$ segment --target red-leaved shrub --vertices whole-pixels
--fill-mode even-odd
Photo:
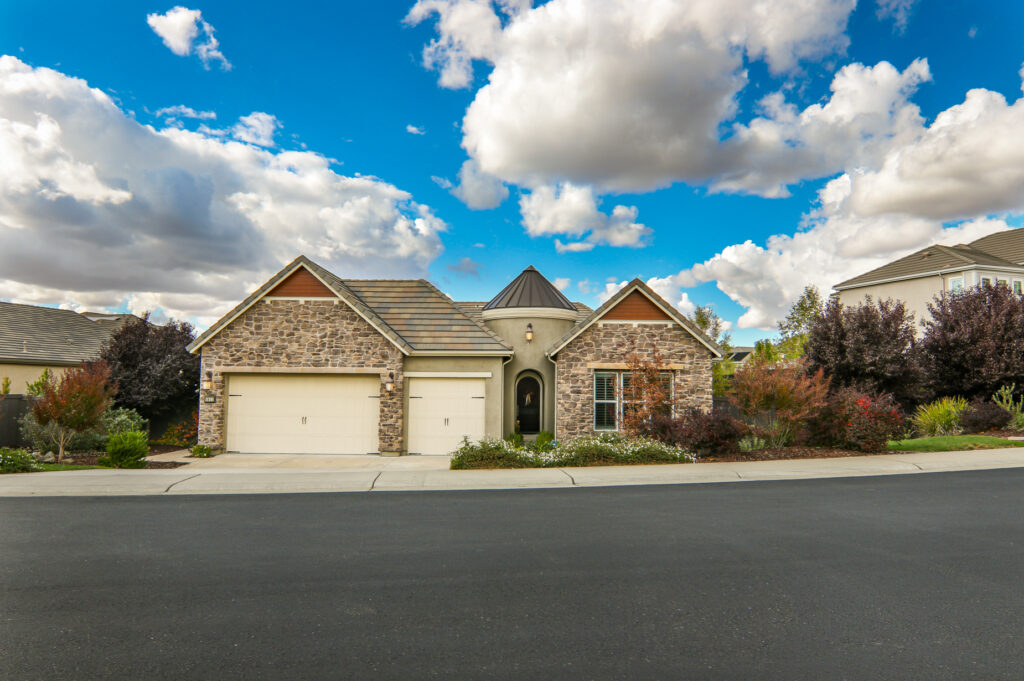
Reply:
[[[852,388],[844,388],[831,395],[827,403],[806,421],[805,438],[810,444],[869,452],[885,451],[888,440],[900,435],[904,420],[891,395],[874,396]]]

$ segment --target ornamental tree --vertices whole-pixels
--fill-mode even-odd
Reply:
[[[1003,385],[1024,383],[1024,299],[1005,285],[985,285],[938,296],[929,307],[931,318],[925,325],[925,333],[921,342],[922,360],[927,376],[927,386],[932,396],[960,395],[969,399],[973,397],[989,397]]]
[[[630,435],[647,435],[657,417],[671,414],[671,373],[666,379],[666,371],[660,352],[654,347],[649,358],[642,358],[634,348],[627,361],[628,373],[628,381],[624,381],[622,398],[623,402],[623,415],[622,420],[623,430]]]
[[[844,306],[835,299],[830,300],[822,312],[812,323],[805,347],[808,371],[822,370],[829,378],[833,389],[852,387],[873,394],[890,394],[904,406],[916,403],[922,396],[923,377],[915,337],[914,317],[900,301],[884,300],[873,303],[869,297],[865,303],[853,306]]]
[[[151,324],[148,313],[142,318],[132,318],[113,335],[101,352],[101,357],[110,367],[111,377],[119,386],[117,400],[119,406],[134,409],[151,421],[159,415],[184,409],[194,403],[199,385],[200,358],[187,352],[186,347],[195,337],[193,326],[187,322],[171,320],[163,325]]]
[[[57,380],[48,375],[40,386],[39,396],[33,402],[31,407],[34,418],[42,425],[53,424],[52,434],[53,442],[58,448],[57,462],[61,461],[64,457],[67,446],[73,436],[98,427],[104,412],[110,404],[117,389],[111,384],[109,368],[104,361],[86,362],[67,371]]]

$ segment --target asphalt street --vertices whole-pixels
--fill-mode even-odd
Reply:
[[[1018,679],[1024,677],[1024,469],[878,477],[723,484],[543,490],[149,497],[0,498],[0,679],[462,679]]]

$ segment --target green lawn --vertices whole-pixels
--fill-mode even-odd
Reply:
[[[42,471],[45,472],[75,470],[82,470],[104,468],[96,465],[70,464],[63,463],[59,464],[53,463],[41,463]]]
[[[978,435],[960,435],[956,436],[945,436],[918,438],[898,441],[889,441],[887,450],[894,451],[950,451],[1018,447],[1024,447],[1024,441],[1014,441],[990,436]]]

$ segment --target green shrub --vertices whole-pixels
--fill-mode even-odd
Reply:
[[[534,444],[536,451],[541,452],[549,451],[552,447],[552,443],[554,443],[554,434],[550,431],[545,430],[538,433]]]
[[[928,404],[922,405],[917,409],[911,421],[921,436],[938,436],[955,435],[961,432],[960,418],[962,413],[968,406],[967,400],[962,397],[945,397]]]
[[[106,446],[108,435],[119,432],[140,431],[148,431],[148,421],[132,409],[110,408],[105,411],[101,419],[101,428],[74,434],[66,449],[73,452],[102,451]],[[35,451],[46,451],[55,449],[53,432],[56,427],[53,423],[44,426],[38,423],[30,409],[21,419],[21,432],[23,437]]]
[[[195,458],[208,458],[212,456],[212,451],[210,447],[203,445],[196,444],[191,450],[191,456]]]
[[[101,425],[102,429],[107,436],[117,433],[137,431],[140,432],[148,432],[149,428],[149,424],[148,420],[144,418],[134,409],[120,408],[110,408],[105,411],[101,421]]]
[[[40,425],[30,409],[20,420],[20,427],[22,436],[32,449],[38,451],[56,451],[55,436],[56,425],[52,423],[45,425]],[[106,440],[105,435],[98,430],[91,430],[81,433],[74,434],[66,447],[67,451],[77,452],[102,450]]]
[[[472,444],[468,439],[464,439],[462,446],[455,452],[450,464],[450,469],[511,468],[520,468],[535,467],[542,465],[533,452],[522,447],[518,447],[508,440],[502,439],[485,439]]]
[[[4,447],[0,447],[0,474],[28,472],[38,471],[42,470],[42,466],[25,449],[13,449]]]
[[[765,449],[767,445],[766,441],[762,438],[753,435],[749,435],[740,439],[737,446],[743,452],[759,451]]]
[[[1015,384],[1001,386],[992,396],[992,401],[1011,415],[1011,418],[1024,413],[1024,395],[1018,400],[1014,398],[1015,388]]]
[[[512,433],[506,438],[507,442],[513,446],[518,448],[524,446],[524,441],[523,434],[518,431]]]
[[[145,459],[149,449],[146,433],[139,431],[130,431],[112,434],[109,438],[106,446],[107,456],[99,458],[98,462],[102,465],[118,468],[144,468],[146,464]]]

